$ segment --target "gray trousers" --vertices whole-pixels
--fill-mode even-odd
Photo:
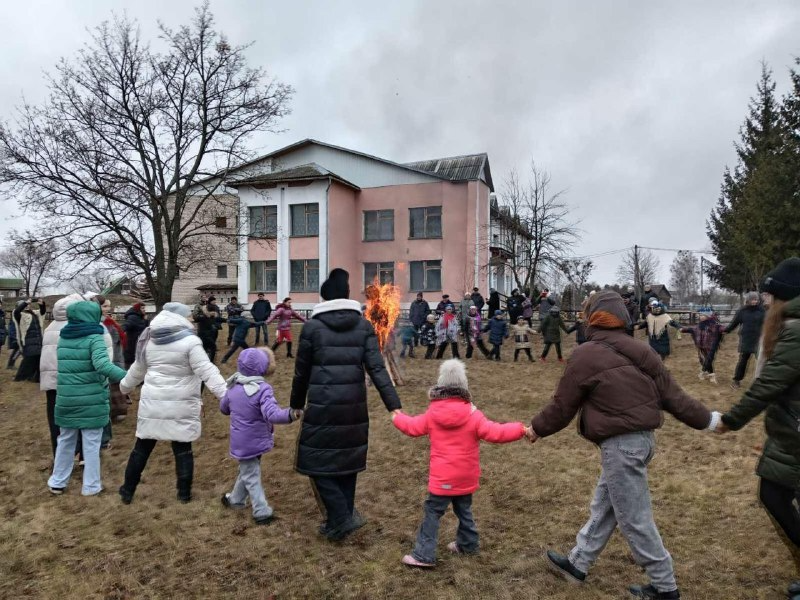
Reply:
[[[452,502],[454,512],[458,519],[459,523],[456,535],[456,543],[462,553],[477,553],[479,549],[479,535],[473,517],[471,507],[472,495],[450,496],[443,496],[430,493],[424,504],[424,512],[423,521],[418,532],[415,545],[412,552],[412,556],[419,561],[431,564],[436,562],[436,550],[438,537],[439,521]]]
[[[665,548],[653,517],[647,474],[647,467],[653,456],[655,447],[653,432],[647,431],[614,436],[601,443],[602,472],[597,484],[590,509],[590,518],[577,535],[576,545],[569,554],[569,560],[580,571],[587,573],[606,545],[617,526],[626,540],[638,565],[645,569],[654,587],[661,592],[675,591],[677,587],[671,556]]]
[[[239,461],[239,473],[233,489],[230,495],[230,503],[244,505],[249,495],[252,508],[254,518],[260,518],[272,516],[273,512],[272,507],[268,504],[262,484],[261,477],[260,457]]]

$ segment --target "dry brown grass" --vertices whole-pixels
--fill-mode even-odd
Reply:
[[[546,548],[568,551],[584,518],[599,469],[598,449],[578,436],[574,427],[536,444],[484,445],[482,489],[475,495],[474,510],[481,534],[482,554],[469,558],[449,556],[444,547],[454,534],[455,520],[451,513],[442,522],[439,566],[431,572],[409,571],[398,559],[410,549],[426,492],[427,440],[406,438],[393,428],[375,391],[370,392],[372,427],[368,470],[359,477],[357,503],[369,524],[343,544],[329,544],[315,533],[320,517],[306,478],[292,472],[293,448],[298,425],[278,427],[275,450],[263,459],[265,490],[280,519],[267,527],[254,526],[249,514],[226,512],[218,500],[234,481],[237,463],[228,456],[228,422],[208,396],[203,436],[196,444],[195,501],[185,506],[175,500],[173,459],[168,443],[157,446],[132,506],[122,506],[116,494],[134,438],[136,405],[128,420],[115,426],[113,448],[102,455],[105,495],[81,498],[77,468],[67,495],[53,498],[45,488],[51,461],[43,395],[33,384],[11,383],[10,371],[0,370],[0,490],[3,514],[0,523],[0,593],[1,597],[76,598],[457,598],[622,598],[627,584],[644,580],[620,535],[616,534],[582,589],[570,587],[547,572],[542,557]],[[685,599],[778,599],[792,575],[789,557],[757,501],[754,467],[764,431],[760,420],[742,432],[719,438],[689,429],[669,417],[657,435],[658,452],[651,469],[651,486],[657,522],[674,559]],[[495,420],[527,420],[547,401],[562,370],[560,364],[511,364],[508,346],[502,366],[480,359],[469,362],[471,388],[480,407]],[[717,388],[699,382],[691,341],[683,339],[669,365],[686,388],[713,408],[724,408],[737,398],[724,382]],[[414,414],[426,408],[426,388],[435,381],[436,361],[404,361],[408,385],[399,390],[406,410]],[[280,404],[288,403],[293,363],[282,357],[272,381]],[[718,365],[723,380],[731,374],[736,340],[726,341]]]

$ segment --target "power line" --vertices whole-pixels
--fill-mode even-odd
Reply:
[[[655,251],[678,252],[690,252],[696,254],[714,255],[714,252],[707,250],[692,250],[684,249],[664,248],[660,248],[639,246],[639,248],[651,250]]]

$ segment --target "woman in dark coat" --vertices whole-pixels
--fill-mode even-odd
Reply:
[[[739,403],[722,416],[724,427],[721,431],[741,429],[763,411],[767,437],[757,469],[760,480],[760,500],[770,516],[777,531],[791,553],[795,567],[800,575],[800,514],[794,504],[800,488],[800,258],[795,257],[784,261],[766,277],[761,289],[775,297],[764,324],[763,357],[766,361],[758,376]],[[800,600],[800,580],[790,585],[787,596],[793,600]]]
[[[28,381],[39,382],[43,332],[43,318],[46,311],[46,306],[44,301],[34,297],[32,300],[19,302],[13,313],[16,328],[16,332],[23,359],[15,377],[15,381]]]
[[[122,327],[125,332],[127,337],[125,346],[123,350],[125,368],[129,370],[131,366],[135,361],[135,352],[137,343],[141,334],[149,325],[146,316],[144,304],[140,303],[136,303],[125,313]]]
[[[354,508],[357,474],[366,469],[369,424],[365,372],[369,374],[387,409],[392,412],[401,408],[400,401],[386,369],[372,325],[362,317],[360,303],[349,299],[349,274],[341,269],[334,269],[321,288],[322,303],[318,304],[301,331],[291,395],[291,408],[305,411],[298,444],[296,471],[309,476],[325,520],[319,530],[331,540],[340,540],[363,525],[365,521]]]
[[[741,326],[739,337],[739,358],[731,385],[732,389],[739,389],[744,378],[749,361],[752,356],[757,354],[759,342],[766,312],[764,308],[760,303],[760,295],[756,292],[749,292],[746,296],[746,304],[737,311],[735,317],[724,331],[725,335],[733,332],[737,327]]]
[[[488,310],[488,319],[491,319],[495,314],[497,310],[500,310],[500,297],[498,292],[494,288],[490,288],[490,294],[489,299],[487,304]]]

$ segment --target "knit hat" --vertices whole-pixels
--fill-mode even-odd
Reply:
[[[789,301],[800,295],[800,258],[796,257],[792,257],[783,261],[773,270],[766,276],[760,287],[760,291],[772,294],[776,299],[784,301]]]
[[[758,293],[759,292],[752,291],[748,292],[745,296],[745,302],[748,303],[755,301],[760,301],[760,297]]]
[[[349,298],[350,289],[349,284],[349,273],[343,269],[339,268],[335,268],[330,273],[327,280],[322,285],[320,291],[321,298],[326,301],[338,299],[345,299]]]
[[[435,322],[435,316],[432,314],[428,314],[426,318],[428,322]]]
[[[630,323],[630,317],[621,296],[617,293],[612,291],[602,291],[591,297],[587,306],[586,315],[589,326],[604,329],[621,329],[627,327]]]
[[[163,305],[163,310],[173,313],[177,314],[185,318],[188,318],[192,312],[190,307],[185,304],[176,302],[169,302]]]
[[[702,317],[711,318],[713,315],[713,310],[710,308],[702,308],[697,311],[697,314]]]
[[[503,313],[503,311],[498,309],[494,311],[494,315],[497,316],[502,315]]]
[[[465,364],[461,360],[455,359],[449,359],[440,364],[437,386],[439,387],[456,388],[464,390],[468,390],[468,382]]]
[[[132,306],[133,310],[138,312],[141,311],[144,306],[144,304],[140,302],[137,302]]]

